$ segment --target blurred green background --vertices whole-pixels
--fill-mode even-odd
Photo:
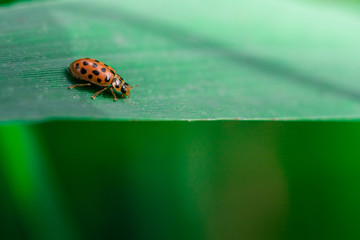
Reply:
[[[27,124],[20,122],[0,125],[0,239],[146,239],[248,239],[253,240],[282,239],[359,239],[360,203],[360,176],[359,123],[342,122],[210,121],[192,122],[170,121],[72,121],[66,120]],[[318,0],[337,7],[358,8],[359,1]],[[7,4],[12,1],[0,1]],[[89,92],[83,91],[85,97]]]
[[[69,121],[26,125],[4,126],[0,128],[1,134],[0,148],[1,233],[2,239],[112,239],[116,238],[135,239],[357,239],[360,235],[358,224],[360,213],[360,162],[359,141],[360,125],[356,123],[278,122],[235,122],[231,121],[203,122],[75,122]]]

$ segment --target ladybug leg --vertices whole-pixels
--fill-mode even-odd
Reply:
[[[85,84],[77,84],[69,87],[69,89],[72,89],[76,87],[85,86],[91,86],[91,83],[87,83]]]
[[[97,95],[101,93],[107,89],[107,87],[105,87],[105,88],[95,93],[92,97],[92,99],[95,99]]]
[[[110,90],[113,96],[114,101],[117,101],[117,98],[114,92],[113,91],[113,87],[110,87]]]

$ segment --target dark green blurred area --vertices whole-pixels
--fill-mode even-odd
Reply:
[[[47,0],[0,0],[0,4],[4,4],[16,2],[28,2],[32,1],[31,2],[37,1],[41,2],[39,1],[49,1]]]
[[[1,126],[0,158],[1,224],[1,239],[112,239],[116,238],[137,239],[358,239],[360,235],[357,225],[360,214],[360,192],[359,188],[360,158],[358,139],[360,128],[359,123],[231,122],[72,122],[68,121],[16,126]]]

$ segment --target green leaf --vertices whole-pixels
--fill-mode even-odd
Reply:
[[[125,3],[113,0],[105,1],[70,1],[24,2],[0,8],[0,79],[2,90],[0,97],[0,121],[62,119],[147,120],[190,120],[241,119],[320,120],[360,119],[359,49],[360,37],[360,13],[358,9],[342,8],[314,2],[257,0],[237,1],[171,1],[156,0],[152,1],[138,0]],[[82,57],[95,58],[110,65],[130,84],[140,86],[131,91],[131,99],[114,102],[109,92],[99,96],[94,100],[90,98],[99,88],[66,89],[75,82],[67,76],[66,69],[71,62]]]

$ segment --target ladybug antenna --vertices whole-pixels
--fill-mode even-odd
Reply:
[[[140,85],[136,85],[133,87],[130,86],[130,90],[134,88],[139,86]]]

